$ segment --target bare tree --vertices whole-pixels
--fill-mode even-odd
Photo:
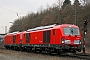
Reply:
[[[63,22],[61,12],[61,7],[63,4],[63,0],[57,0],[57,4],[59,11],[59,18],[60,22],[58,23],[62,24]]]
[[[86,1],[88,0],[80,0],[81,3],[84,7],[86,5]]]
[[[62,5],[63,5],[64,0],[57,0],[57,2],[59,10],[60,10]]]
[[[37,11],[42,14],[43,10],[44,10],[43,6],[40,6],[39,10]]]

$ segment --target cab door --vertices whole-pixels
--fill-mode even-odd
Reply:
[[[60,39],[61,35],[60,34],[60,29],[53,29],[52,32],[52,44],[60,44]]]
[[[53,34],[52,37],[53,35],[52,39],[53,37],[52,44],[54,44],[56,43],[56,30],[54,28],[52,34]]]

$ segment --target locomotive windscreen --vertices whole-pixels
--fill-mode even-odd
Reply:
[[[64,30],[64,34],[66,35],[70,34],[69,35],[73,34],[71,35],[80,35],[79,29],[78,28],[74,28],[70,27],[71,28],[63,28]]]

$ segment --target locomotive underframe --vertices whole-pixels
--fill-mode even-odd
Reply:
[[[77,46],[72,47],[74,46],[63,45],[59,45],[49,44],[41,44],[43,45],[38,44],[34,45],[36,44],[21,44],[23,45],[19,44],[20,45],[16,44],[10,45],[9,44],[4,46],[4,47],[8,49],[18,50],[22,50],[25,51],[23,50],[30,51],[41,51],[39,52],[43,51],[52,52],[61,53],[70,52],[75,53],[76,51],[81,52],[82,46],[83,45]]]

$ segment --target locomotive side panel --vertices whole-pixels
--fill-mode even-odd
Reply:
[[[7,36],[9,35],[5,36],[4,40],[4,44],[12,44],[13,42],[13,36],[11,35]]]
[[[30,40],[30,44],[43,44],[43,31],[36,31],[38,32],[33,32],[29,35],[31,35]]]
[[[26,44],[26,34],[24,33],[22,37],[22,44]]]

